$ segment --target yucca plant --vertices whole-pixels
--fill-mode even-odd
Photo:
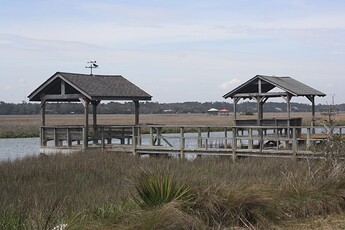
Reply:
[[[135,202],[143,209],[147,209],[163,205],[168,203],[172,201],[179,201],[182,205],[186,204],[194,199],[194,195],[191,191],[190,187],[183,184],[180,184],[173,180],[172,176],[166,175],[155,175],[152,173],[144,172],[137,181],[137,183],[135,187],[139,197],[134,197]]]

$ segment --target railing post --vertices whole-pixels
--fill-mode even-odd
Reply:
[[[253,149],[253,141],[252,136],[253,138],[253,132],[252,128],[249,128],[248,131],[248,149],[251,149],[249,150]]]
[[[306,147],[307,151],[311,146],[311,128],[308,127],[307,130],[307,134]]]
[[[125,130],[123,127],[120,132],[121,138],[120,139],[120,143],[121,145],[125,144]]]
[[[202,134],[201,129],[202,128],[198,127],[198,148],[202,148]]]
[[[142,140],[141,131],[141,127],[138,127],[138,144],[141,145],[142,145]]]
[[[207,137],[205,143],[206,147],[205,145],[206,149],[208,149],[209,145],[210,132],[210,128],[208,126],[207,128]]]
[[[57,130],[58,129],[54,128],[54,146],[57,147],[59,146],[59,144]]]
[[[153,146],[154,146],[154,137],[153,132],[154,134],[153,129],[153,127],[150,127],[150,145]]]
[[[161,146],[161,132],[162,128],[160,127],[158,127],[157,130],[157,145],[160,146]]]
[[[274,129],[276,133],[276,146],[277,152],[279,150],[280,136],[279,131],[279,127],[278,129],[277,124],[275,124],[275,129]]]
[[[237,142],[236,137],[237,133],[237,129],[238,128],[234,127],[232,129],[233,140],[232,141],[232,158],[234,163],[236,160],[236,156]]]
[[[184,151],[185,145],[184,130],[184,128],[182,127],[180,127],[180,157],[181,159],[185,159],[185,155]]]
[[[104,131],[104,127],[101,127],[100,132],[101,130],[101,147],[103,153],[105,146]]]
[[[224,148],[227,149],[228,142],[227,137],[228,137],[227,132],[228,131],[226,127],[225,126],[224,135]]]
[[[87,132],[88,130],[89,129],[84,126],[83,129],[83,150],[86,150],[88,146],[88,134]]]
[[[293,138],[292,143],[292,148],[293,158],[296,159],[297,153],[297,138],[296,131],[296,127],[293,127],[292,130],[293,131],[292,136],[292,140]]]
[[[67,128],[67,146],[70,147],[72,146],[72,142],[70,134],[70,130],[71,129]]]
[[[132,152],[134,156],[135,155],[137,154],[136,150],[137,146],[137,130],[136,126],[133,126],[132,129],[132,144],[133,148]]]
[[[41,127],[40,130],[41,131],[40,134],[41,144],[41,148],[43,146],[47,146],[47,144],[45,132],[45,128],[43,127]]]

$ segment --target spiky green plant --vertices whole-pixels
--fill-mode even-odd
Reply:
[[[135,201],[141,208],[146,209],[156,207],[161,205],[166,204],[172,201],[178,201],[182,204],[186,204],[194,199],[194,195],[191,191],[190,187],[183,184],[180,184],[173,180],[172,176],[164,175],[155,175],[151,173],[144,172],[138,180],[135,187],[139,197],[134,198]]]

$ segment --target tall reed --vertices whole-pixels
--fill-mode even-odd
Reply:
[[[230,158],[220,157],[197,159],[193,161],[182,161],[175,159],[153,158],[142,158],[116,153],[96,153],[29,157],[24,159],[0,163],[0,229],[50,229],[61,224],[67,224],[69,229],[220,229],[236,227],[266,229],[282,226],[284,222],[335,214],[344,215],[345,205],[345,166],[343,162],[301,160],[296,162],[289,159],[266,159],[254,158],[242,159],[234,164]],[[147,204],[144,200],[143,191],[153,192]],[[164,191],[147,190],[151,185]],[[159,202],[153,205],[149,202],[158,197]],[[143,176],[143,172],[151,172],[147,175]]]

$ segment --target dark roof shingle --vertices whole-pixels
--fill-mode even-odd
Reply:
[[[67,83],[80,93],[87,97],[91,100],[151,100],[152,96],[147,93],[143,90],[120,75],[93,75],[61,72],[57,72],[50,78],[28,96],[31,101],[41,101],[38,95],[48,89],[50,83],[59,78]]]
[[[276,87],[294,96],[325,96],[327,95],[309,86],[290,77],[278,77],[274,76],[256,75],[256,76],[234,89],[223,96],[225,98],[233,97],[237,94],[253,94],[258,93],[258,80],[261,79],[262,81],[262,93],[266,93]]]

